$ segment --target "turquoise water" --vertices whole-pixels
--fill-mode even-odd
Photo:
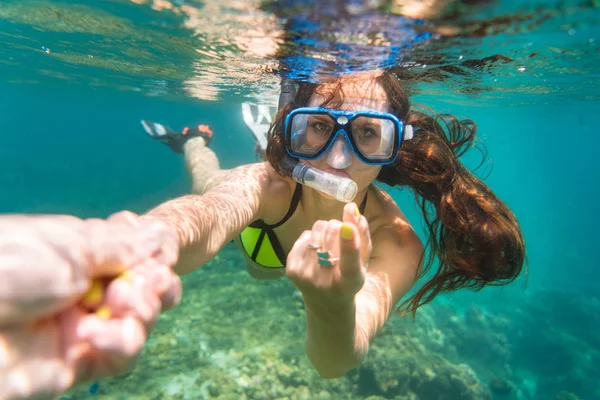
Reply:
[[[503,31],[480,38],[439,39],[431,44],[444,57],[427,57],[427,47],[416,49],[411,71],[445,71],[446,78],[418,85],[413,102],[476,120],[489,159],[481,174],[493,169],[486,182],[514,211],[523,227],[529,255],[529,276],[506,287],[443,295],[419,312],[415,321],[394,316],[375,342],[363,366],[335,382],[320,379],[306,361],[303,348],[304,321],[301,299],[288,281],[258,282],[248,277],[239,254],[227,246],[214,261],[184,279],[185,293],[182,305],[162,317],[137,368],[126,376],[100,381],[97,394],[89,393],[87,384],[73,390],[67,398],[240,399],[542,399],[600,399],[600,341],[596,333],[600,326],[599,265],[597,258],[598,139],[594,121],[599,109],[599,17],[597,2],[542,3],[553,13],[538,25],[533,23],[544,13],[538,10],[530,20],[513,22]],[[0,201],[1,213],[67,213],[85,217],[104,217],[123,208],[141,213],[165,200],[188,193],[190,185],[180,156],[147,138],[138,121],[149,118],[177,127],[208,122],[216,133],[212,146],[226,168],[254,161],[254,143],[242,121],[240,103],[260,93],[276,94],[275,58],[247,54],[239,41],[253,25],[243,17],[250,14],[272,22],[266,11],[247,10],[250,3],[185,2],[203,23],[192,24],[191,11],[181,12],[182,2],[154,2],[173,6],[159,11],[130,1],[0,1]],[[487,19],[536,9],[533,2],[497,2],[472,18]],[[409,193],[395,190],[394,196],[415,226],[422,227]],[[513,60],[472,69],[464,60],[476,60],[499,53]],[[476,151],[464,160],[470,166],[478,163]]]

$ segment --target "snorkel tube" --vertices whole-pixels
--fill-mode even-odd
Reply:
[[[308,186],[331,196],[337,200],[345,203],[350,202],[354,199],[358,191],[357,184],[351,179],[329,173],[323,171],[300,162],[286,153],[280,163],[281,169],[296,182]],[[281,92],[279,100],[279,110],[293,102],[296,92],[293,80],[283,76],[281,83]]]
[[[329,195],[333,197],[337,200],[345,203],[350,202],[355,198],[358,190],[357,185],[353,180],[323,171],[300,162],[286,154],[280,164],[283,170],[295,181],[299,183],[313,188]]]

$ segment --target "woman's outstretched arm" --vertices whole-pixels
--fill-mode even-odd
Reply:
[[[175,267],[175,271],[180,274],[188,273],[212,259],[224,245],[230,241],[255,219],[261,218],[261,210],[273,206],[273,202],[282,197],[273,195],[273,190],[281,190],[282,185],[271,185],[277,174],[268,163],[260,163],[241,166],[223,173],[210,189],[202,195],[188,195],[165,202],[144,215],[144,219],[157,219],[165,222],[176,230],[180,249],[179,261]]]

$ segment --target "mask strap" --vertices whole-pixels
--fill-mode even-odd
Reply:
[[[286,77],[282,77],[280,85],[281,89],[278,106],[278,110],[280,110],[288,104],[290,104],[295,99],[296,91],[294,80],[290,78]]]
[[[404,127],[403,140],[410,140],[414,137],[414,133],[413,126],[411,125],[407,125]]]

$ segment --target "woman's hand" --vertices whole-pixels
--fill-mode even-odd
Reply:
[[[312,230],[304,232],[295,243],[287,259],[286,274],[302,293],[307,308],[320,315],[326,316],[353,305],[355,295],[362,287],[365,281],[368,261],[372,250],[372,246],[368,223],[365,217],[361,216],[355,203],[349,203],[344,207],[343,220],[318,221],[313,225]]]
[[[178,249],[175,234],[164,225],[143,221],[132,213],[120,213],[106,220],[82,220],[63,216],[9,216],[0,218],[0,270],[3,274],[0,287],[0,399],[37,398],[51,398],[79,382],[122,373],[132,368],[146,341],[148,334],[160,312],[177,304],[181,295],[181,283],[170,267],[176,262]]]

